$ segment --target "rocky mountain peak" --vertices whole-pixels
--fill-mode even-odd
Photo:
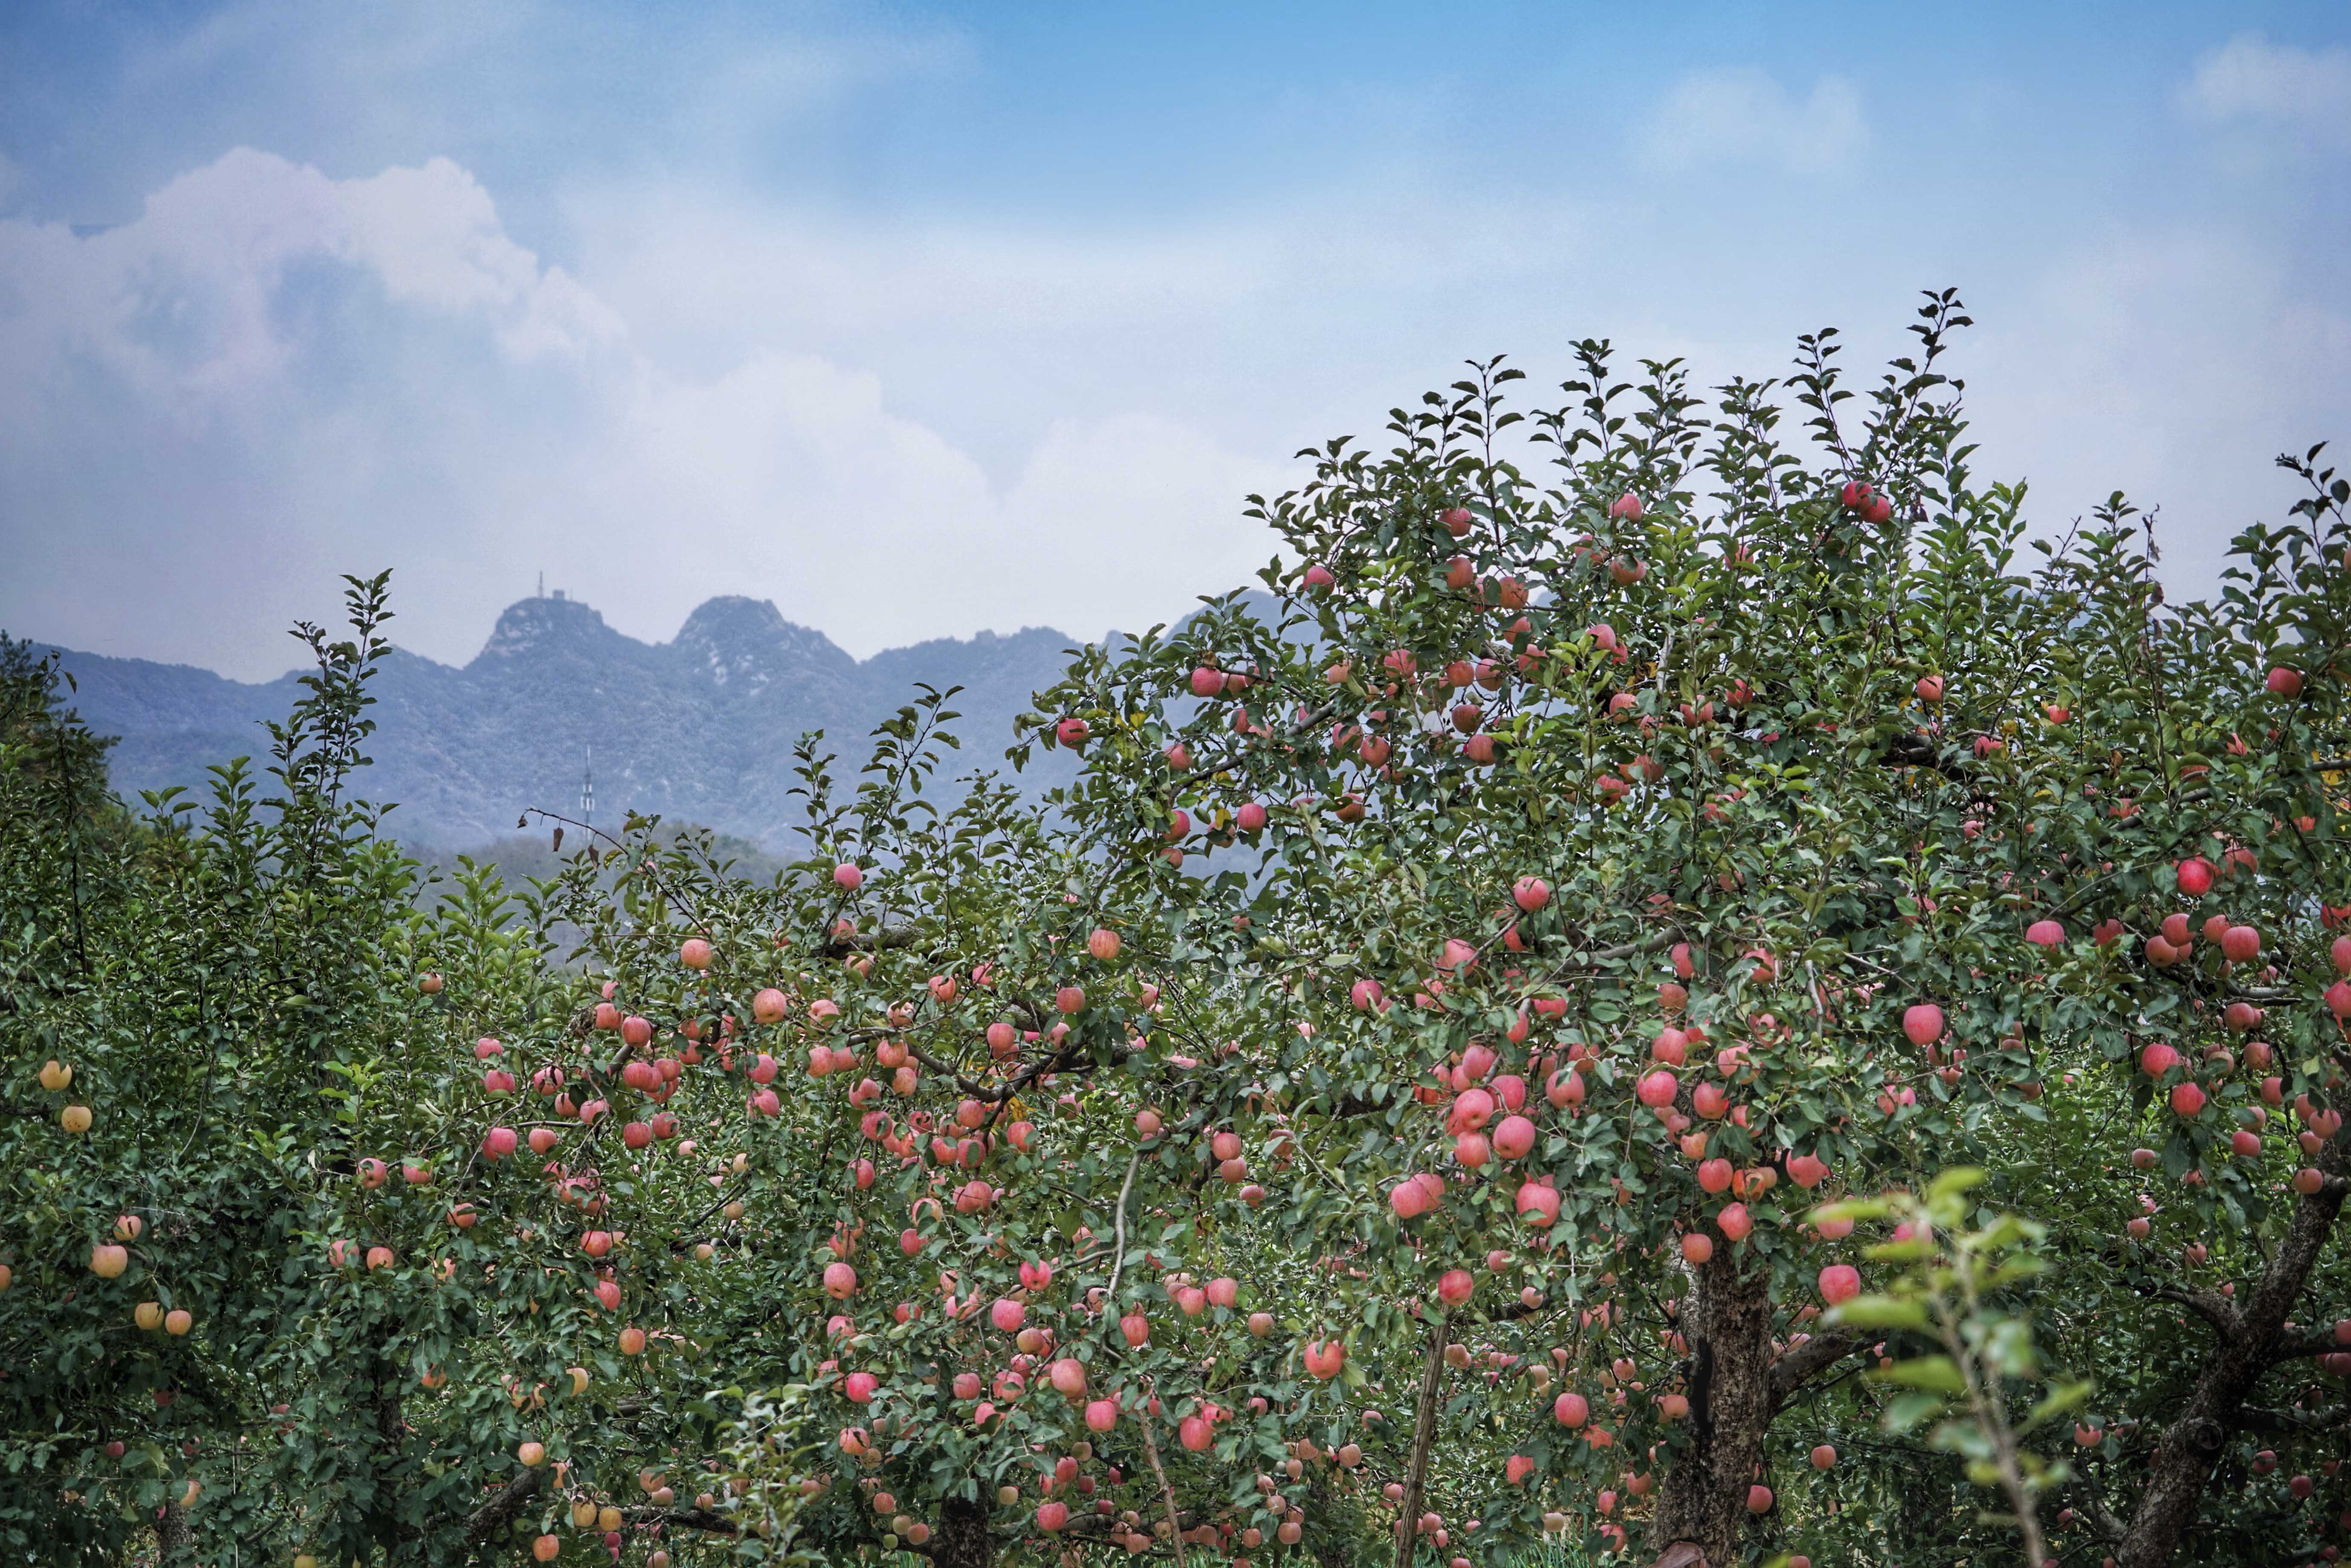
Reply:
[[[539,653],[587,640],[615,636],[605,624],[601,612],[582,601],[567,598],[559,589],[553,594],[518,600],[503,611],[478,659],[510,658]]]
[[[719,686],[755,691],[787,674],[802,675],[813,672],[844,677],[855,672],[855,661],[820,632],[787,622],[771,601],[723,595],[705,601],[690,614],[672,645],[694,671]]]

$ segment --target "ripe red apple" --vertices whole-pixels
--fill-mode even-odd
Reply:
[[[1557,1396],[1552,1409],[1555,1422],[1573,1430],[1583,1427],[1589,1419],[1589,1405],[1584,1396],[1572,1390]]]
[[[1945,1023],[1944,1014],[1939,1007],[1932,1003],[1917,1003],[1904,1011],[1902,1025],[1906,1036],[1913,1045],[1923,1048],[1937,1041],[1943,1033]]]
[[[1857,1269],[1850,1265],[1834,1264],[1823,1268],[1819,1273],[1817,1283],[1820,1293],[1829,1305],[1835,1306],[1859,1296],[1861,1282]]]
[[[1493,1139],[1493,1149],[1504,1159],[1514,1160],[1525,1157],[1531,1151],[1536,1139],[1537,1130],[1533,1123],[1523,1115],[1512,1114],[1504,1118],[1496,1129]]]

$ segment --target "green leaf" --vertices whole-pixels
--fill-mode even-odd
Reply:
[[[1981,1185],[1989,1179],[1988,1173],[1978,1167],[1959,1166],[1944,1170],[1935,1178],[1928,1190],[1928,1204],[1938,1207]]]
[[[1926,1332],[1931,1324],[1924,1304],[1883,1295],[1870,1295],[1851,1300],[1831,1310],[1825,1316],[1826,1322],[1842,1326]]]
[[[1872,1371],[1867,1375],[1872,1381],[1886,1383],[1952,1396],[1965,1394],[1965,1381],[1959,1368],[1948,1355],[1931,1355],[1914,1358]]]
[[[1912,1393],[1897,1396],[1887,1404],[1881,1418],[1882,1426],[1890,1433],[1908,1432],[1926,1421],[1940,1416],[1948,1406],[1941,1396],[1927,1393]]]
[[[2077,1409],[2086,1403],[2094,1391],[2094,1384],[2087,1380],[2078,1380],[2060,1385],[2036,1406],[2019,1427],[2020,1431],[2029,1431],[2054,1418]]]

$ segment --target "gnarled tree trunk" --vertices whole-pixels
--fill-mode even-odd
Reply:
[[[1766,1272],[1742,1272],[1736,1249],[1725,1247],[1695,1270],[1696,1291],[1681,1314],[1692,1367],[1688,1381],[1691,1441],[1663,1479],[1652,1523],[1652,1545],[1664,1558],[1679,1543],[1696,1547],[1710,1568],[1726,1568],[1738,1562],[1737,1544],[1776,1399],[1772,1379],[1771,1312]]]
[[[1444,1371],[1444,1356],[1449,1338],[1449,1318],[1439,1314],[1431,1324],[1423,1375],[1416,1400],[1414,1432],[1398,1521],[1394,1568],[1409,1568],[1416,1551],[1421,1503],[1424,1495],[1427,1457],[1433,1438]]]
[[[2324,1152],[2318,1166],[2326,1176],[2319,1191],[2299,1197],[2288,1231],[2240,1312],[2217,1294],[2199,1293],[2184,1299],[2213,1326],[2217,1341],[2181,1413],[2166,1430],[2148,1465],[2147,1486],[2114,1556],[2119,1568],[2161,1568],[2171,1562],[2195,1516],[2219,1456],[2242,1421],[2247,1399],[2266,1370],[2294,1354],[2311,1354],[2317,1345],[2287,1345],[2283,1327],[2336,1219],[2346,1193],[2345,1137],[2338,1135]]]
[[[941,1504],[938,1532],[933,1537],[930,1557],[936,1568],[993,1568],[995,1542],[988,1528],[988,1510],[980,1501],[950,1495]]]
[[[193,1533],[185,1512],[176,1501],[166,1501],[159,1511],[156,1525],[157,1560],[160,1566],[181,1563],[193,1549]]]

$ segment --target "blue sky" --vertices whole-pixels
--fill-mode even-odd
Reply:
[[[2034,516],[2054,528],[2116,487],[2161,507],[2168,570],[2200,591],[2229,534],[2291,500],[2271,455],[2351,433],[2351,20],[2341,5],[1679,6],[47,5],[19,2],[0,17],[0,627],[71,644],[265,675],[287,664],[287,622],[328,612],[337,572],[395,566],[403,643],[461,662],[541,570],[636,635],[663,639],[707,595],[749,592],[862,653],[925,635],[1049,622],[1081,635],[1167,618],[1263,562],[1270,546],[1238,517],[1240,495],[1289,482],[1288,454],[1447,381],[1463,357],[1505,351],[1547,386],[1587,334],[1721,375],[1778,373],[1796,331],[1838,323],[1861,354],[1894,349],[1917,287],[1959,285],[1980,325],[1960,354],[1990,472],[2032,479]]]

